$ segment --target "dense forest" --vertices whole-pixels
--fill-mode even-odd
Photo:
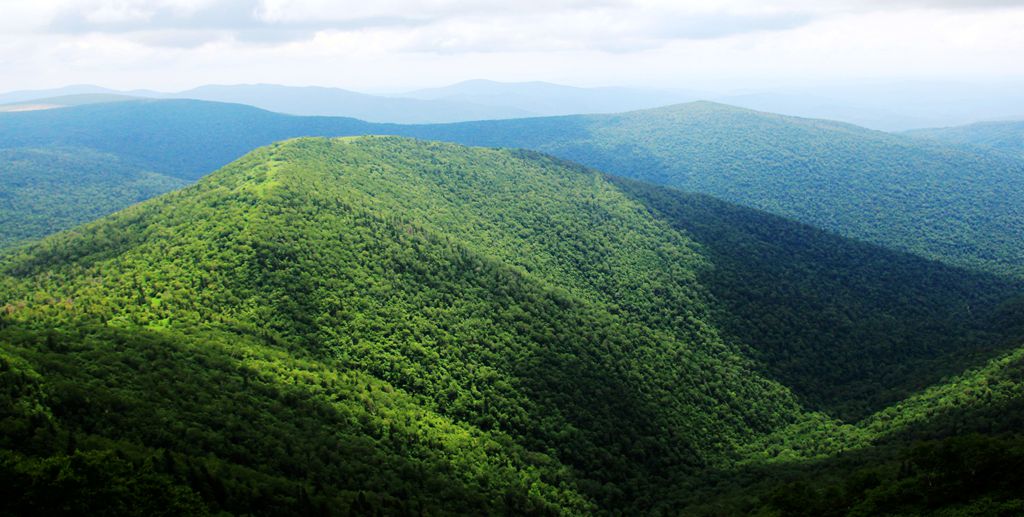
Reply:
[[[954,127],[912,130],[905,133],[916,137],[925,138],[951,144],[962,144],[974,146],[1024,157],[1024,121],[1001,121],[997,122],[986,122]]]
[[[1021,509],[1024,306],[1018,280],[954,267],[844,238],[792,221],[698,195],[616,178],[536,152],[474,148],[394,137],[291,140],[255,150],[195,184],[11,251],[0,259],[0,427],[5,513],[502,514],[901,514],[940,511],[1011,514]],[[210,160],[199,153],[174,160]]]
[[[526,148],[541,151],[621,176],[667,185],[760,209],[843,235],[949,264],[1024,279],[1024,247],[1019,244],[1024,231],[1024,157],[963,145],[950,145],[923,138],[872,131],[846,124],[769,114],[707,102],[699,102],[613,115],[584,115],[430,125],[373,124],[347,118],[286,116],[239,105],[180,100],[108,103],[25,113],[0,113],[0,147],[80,146],[115,155],[152,171],[192,181],[259,146],[290,137],[390,134],[484,146]]]
[[[85,223],[135,203],[184,186],[187,181],[147,171],[137,165],[125,162],[113,154],[96,152],[85,148],[59,148],[23,149],[0,149],[0,221],[4,229],[0,232],[0,249],[43,237],[52,233]]]

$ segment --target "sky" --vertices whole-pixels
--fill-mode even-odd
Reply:
[[[397,92],[479,78],[506,81],[546,81],[583,86],[611,85],[723,90],[858,80],[941,80],[982,82],[1024,77],[1024,0],[736,0],[712,1],[666,0],[508,0],[504,1],[420,0],[0,0],[0,91],[92,84],[121,89],[144,88],[171,91],[207,84],[265,83],[331,86],[371,92]]]

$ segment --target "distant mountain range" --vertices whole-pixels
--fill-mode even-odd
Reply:
[[[843,121],[870,128],[891,131],[965,124],[982,121],[1024,118],[1024,83],[1003,83],[992,85],[917,82],[856,84],[735,92],[613,87],[582,88],[542,82],[505,83],[485,80],[471,80],[443,87],[386,95],[376,95],[326,87],[299,87],[265,84],[233,85],[208,85],[180,92],[159,92],[148,90],[119,91],[90,85],[79,85],[47,90],[23,91],[0,94],[0,111],[17,111],[121,100],[128,98],[192,99],[245,104],[280,113],[299,115],[352,117],[372,122],[411,123],[436,123],[578,114],[612,113],[644,109],[698,100],[710,100],[747,108],[795,116]]]
[[[1018,156],[1024,157],[1024,121],[1004,121],[1000,122],[985,122],[953,127],[921,129],[907,132],[908,135],[953,144],[970,145],[1012,154]]]
[[[296,87],[264,84],[242,85],[208,85],[180,92],[165,93],[146,90],[118,91],[90,85],[71,86],[52,90],[22,91],[0,95],[0,111],[23,111],[146,98],[161,99],[189,99],[244,104],[279,113],[314,116],[345,116],[373,122],[414,123],[436,123],[590,113],[606,113],[648,108],[697,99],[697,94],[622,88],[579,88],[539,82],[521,83],[501,83],[490,81],[468,81],[447,87],[417,91],[395,96],[372,95],[335,88],[315,87]]]
[[[699,102],[617,114],[551,117],[428,125],[375,124],[350,118],[281,115],[243,105],[184,100],[151,100],[78,106],[66,109],[0,114],[0,148],[83,147],[114,155],[145,170],[192,181],[261,145],[299,136],[398,135],[492,147],[516,147],[541,151],[610,173],[706,194],[803,222],[827,230],[959,266],[1024,278],[1024,246],[1019,246],[1024,224],[1019,208],[1024,205],[1024,160],[1013,155],[870,130],[843,123],[782,116],[707,102]]]

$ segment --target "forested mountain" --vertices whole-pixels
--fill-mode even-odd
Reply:
[[[284,116],[243,106],[185,101],[146,101],[87,106],[38,112],[0,114],[0,147],[77,145],[117,154],[160,173],[193,180],[258,146],[289,137],[370,134],[395,134],[476,145],[535,149],[619,175],[703,193],[801,221],[826,230],[963,267],[1024,278],[1024,217],[1017,208],[1024,205],[1024,159],[868,130],[844,124],[774,115],[703,102],[621,114],[556,117],[417,126],[371,124],[352,119]]]
[[[710,103],[693,103],[666,108],[621,114],[483,122],[434,127],[416,134],[477,145],[525,147],[540,150],[612,173],[702,193],[774,213],[838,233],[957,265],[1024,278],[1024,218],[1018,208],[1024,205],[1024,160],[944,146],[833,122],[779,116]]]
[[[54,425],[45,454],[60,455],[70,435],[85,450],[114,439],[143,457],[165,447],[180,469],[207,469],[226,493],[214,507],[236,511],[257,507],[259,493],[287,500],[306,488],[316,502],[349,507],[362,499],[394,511],[410,497],[430,513],[451,497],[466,509],[584,509],[595,502],[612,508],[648,498],[653,485],[669,471],[698,469],[750,438],[792,422],[799,408],[786,389],[752,372],[753,364],[732,352],[704,320],[707,308],[692,274],[702,261],[685,238],[650,217],[597,173],[575,170],[546,158],[381,138],[348,141],[302,140],[263,149],[193,186],[44,242],[6,261],[4,334],[15,363],[40,380],[25,389],[46,391],[45,398],[19,402],[51,416],[3,433],[25,438],[15,446],[25,451]],[[200,407],[150,383],[165,377],[210,379],[191,388],[204,403]],[[346,461],[355,446],[380,457],[369,480],[360,475],[371,464]],[[206,386],[232,391],[249,384],[239,412]],[[295,441],[292,425],[310,434],[308,442]],[[308,462],[314,465],[304,480],[293,469]],[[124,418],[119,424],[102,416],[109,410]],[[122,375],[116,392],[101,389]],[[218,423],[228,413],[238,421]],[[419,467],[402,466],[412,456]]]
[[[147,171],[139,166],[126,162],[115,155],[82,148],[0,149],[0,227],[0,249],[34,239],[93,220],[135,203],[186,185],[187,181]]]
[[[963,431],[1018,432],[1022,333],[1020,286],[1010,280],[957,269],[853,241],[722,201],[615,178],[533,152],[472,148],[392,137],[293,140],[261,148],[190,186],[7,254],[0,262],[0,366],[5,512],[116,508],[179,513],[566,513],[679,511],[730,513],[731,509],[856,508],[874,514],[942,507],[1020,507],[1019,477],[921,502],[911,497],[934,473],[973,483],[994,469],[1011,472],[1017,449],[994,457],[974,454],[1005,445],[1019,448],[1019,434],[958,442]],[[811,489],[792,493],[759,476],[766,471],[788,473],[772,479],[807,483],[825,471],[843,500]],[[989,463],[962,476],[955,460],[909,446],[922,438]],[[882,458],[875,480],[863,481],[866,458]],[[920,461],[905,473],[900,461]]]
[[[713,266],[700,271],[699,279],[718,304],[714,322],[728,340],[738,344],[762,364],[770,376],[783,382],[802,398],[805,405],[853,422],[971,365],[976,365],[1024,337],[1024,282],[1004,280],[989,274],[968,272],[911,255],[849,239],[759,211],[726,203],[705,195],[687,193],[612,176],[613,183],[651,210],[653,214],[696,241]]]
[[[992,149],[1024,157],[1024,121],[1001,121],[997,122],[984,122],[963,126],[914,130],[906,133],[912,136],[930,139],[951,144],[964,144]]]

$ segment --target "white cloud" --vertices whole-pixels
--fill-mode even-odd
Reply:
[[[1024,74],[1024,11],[1019,0],[860,0],[778,1],[578,0],[532,0],[489,2],[462,0],[380,0],[373,2],[317,0],[104,0],[33,2],[1,0],[0,76],[6,89],[89,82],[119,87],[182,88],[204,83],[274,82],[323,84],[354,88],[401,89],[480,77],[508,80],[542,79],[580,84],[653,83],[664,86],[685,86],[696,81],[729,83],[740,87],[748,81],[858,77],[989,77]]]

